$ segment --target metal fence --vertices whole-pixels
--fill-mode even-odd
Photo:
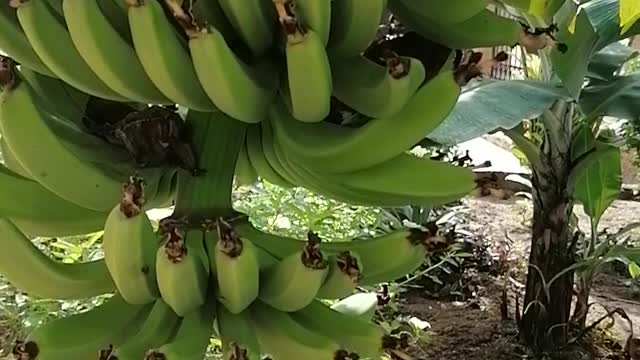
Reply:
[[[503,51],[509,54],[509,58],[507,61],[500,63],[493,67],[491,74],[492,78],[503,80],[520,79],[525,79],[525,62],[523,58],[524,52],[522,48],[518,46],[512,48],[507,46],[501,46],[492,48],[492,55],[494,56]],[[517,18],[502,8],[499,7],[494,10],[497,14],[503,17],[516,19]]]

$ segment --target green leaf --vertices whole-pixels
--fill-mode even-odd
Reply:
[[[589,61],[596,48],[598,39],[595,31],[588,18],[587,13],[583,11],[577,14],[575,22],[575,30],[573,34],[567,29],[561,29],[557,36],[558,41],[565,43],[568,47],[568,51],[565,54],[556,49],[551,50],[551,60],[553,64],[553,69],[558,76],[562,81],[571,96],[576,97],[579,95]]]
[[[568,97],[567,93],[559,84],[555,83],[526,80],[505,81],[493,80],[483,80],[475,82],[463,90],[455,107],[445,120],[431,133],[427,135],[428,138],[441,144],[448,144],[452,145],[475,138],[486,133],[502,128],[510,129],[516,126],[524,119],[537,117],[558,99]]]
[[[640,26],[633,26],[624,36],[620,35],[619,26],[619,0],[592,0],[582,4],[578,7],[574,33],[570,32],[568,28],[562,27],[556,37],[558,41],[567,44],[569,50],[564,54],[555,49],[550,52],[554,70],[565,86],[572,97],[577,98],[580,94],[589,63],[596,52],[610,44],[632,35],[640,30]]]
[[[609,151],[584,170],[581,176],[576,183],[575,194],[576,199],[583,204],[585,213],[591,217],[596,225],[598,223],[602,215],[611,204],[618,196],[620,190],[621,182],[620,151],[616,148],[612,147],[613,151]],[[574,144],[574,152],[584,151],[583,153],[589,150],[589,144],[593,142],[593,136],[589,127],[585,125],[582,130],[578,132]],[[579,149],[577,144],[584,144],[586,148]]]
[[[573,137],[572,142],[572,147],[571,151],[572,161],[574,161],[578,158],[594,148],[595,138],[591,129],[584,123],[579,125],[575,128]]]
[[[637,0],[620,0],[620,20],[621,32],[624,33],[628,31],[634,23],[640,19],[640,2]]]
[[[640,267],[637,263],[633,262],[630,262],[628,266],[629,273],[632,279],[640,279]]]
[[[630,262],[640,263],[640,248],[636,248],[628,247],[620,245],[614,245],[609,251],[603,258],[607,259],[611,259],[618,260],[626,264]]]
[[[597,82],[586,87],[583,92],[579,100],[580,107],[590,120],[597,117],[606,115],[620,118],[631,119],[637,119],[640,115],[640,74],[625,76],[618,76],[607,82]]]
[[[638,51],[630,47],[617,42],[616,42],[609,45],[595,54],[588,65],[587,76],[591,82],[598,81],[607,81],[613,78],[616,72],[620,70],[628,60],[638,55]]]

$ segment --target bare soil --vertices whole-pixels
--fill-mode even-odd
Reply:
[[[526,261],[530,244],[530,224],[532,212],[531,201],[521,198],[503,202],[474,199],[465,200],[468,209],[466,230],[480,237],[494,249],[501,247],[508,249],[508,258],[512,271],[508,299],[508,319],[502,320],[501,310],[503,281],[485,273],[474,274],[469,281],[474,283],[474,294],[463,301],[453,301],[445,299],[436,299],[425,290],[413,289],[402,296],[402,312],[430,323],[429,340],[412,354],[416,359],[429,360],[467,359],[472,360],[528,359],[533,358],[518,341],[516,324],[514,320],[516,292],[522,300],[523,284],[526,272]],[[579,360],[622,359],[622,348],[630,332],[628,323],[616,315],[615,322],[605,321],[575,345],[558,354],[546,358]],[[604,315],[608,309],[622,308],[633,320],[636,334],[640,334],[640,292],[627,285],[623,276],[612,272],[597,276],[590,302],[598,304],[591,307],[588,324]],[[600,227],[614,231],[640,219],[640,203],[618,201],[604,214]],[[580,206],[575,206],[580,228],[588,234],[589,223]],[[640,242],[640,234],[636,233],[635,238]]]

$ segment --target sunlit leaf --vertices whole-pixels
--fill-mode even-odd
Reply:
[[[630,264],[629,262],[628,268],[630,276],[634,279],[640,279],[640,267],[637,263],[633,262],[631,262]]]
[[[621,32],[624,33],[628,31],[634,23],[640,19],[640,1],[636,0],[620,0],[620,20]]]
[[[562,26],[556,37],[559,41],[564,43],[568,46],[568,50],[565,54],[555,49],[551,53],[554,70],[572,96],[576,98],[580,95],[589,62],[594,53],[610,44],[621,40],[619,21],[619,0],[592,0],[582,3],[578,8],[575,23],[575,29],[573,33]],[[628,37],[640,31],[640,25],[636,22],[623,37]]]

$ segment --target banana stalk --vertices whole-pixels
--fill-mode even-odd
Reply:
[[[233,215],[231,193],[236,162],[242,146],[246,129],[246,124],[231,118],[222,112],[204,113],[191,110],[187,116],[187,122],[191,128],[194,135],[192,142],[193,151],[200,166],[205,171],[199,176],[195,177],[185,172],[179,172],[174,217],[179,218],[187,215],[191,218],[209,219],[213,216],[221,217]]]

